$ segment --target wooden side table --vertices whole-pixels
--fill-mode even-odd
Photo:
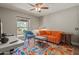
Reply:
[[[72,45],[71,40],[72,34],[66,33],[64,33],[64,42],[65,44]]]

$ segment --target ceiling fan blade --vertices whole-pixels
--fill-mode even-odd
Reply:
[[[35,6],[29,3],[30,6],[35,7]]]
[[[48,9],[48,7],[41,7],[41,9]]]
[[[35,10],[34,8],[32,9],[30,9],[30,11]]]

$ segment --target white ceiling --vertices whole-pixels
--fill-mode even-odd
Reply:
[[[34,10],[32,11],[30,11],[30,9],[34,8],[27,3],[0,3],[0,7],[3,7],[15,10],[22,12],[32,14],[30,15],[38,16],[38,17],[47,15],[61,10],[72,7],[72,6],[76,6],[79,5],[79,4],[75,3],[46,3],[46,4],[49,8],[50,9],[42,10],[42,12],[40,12],[40,13]]]

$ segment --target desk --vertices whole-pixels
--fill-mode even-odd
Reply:
[[[4,44],[0,44],[0,52],[4,52],[9,51],[9,50],[20,46],[24,44],[24,41],[20,40],[21,39],[16,38],[16,36],[11,36],[6,38],[9,38],[9,41],[8,42]],[[19,40],[17,42],[10,44],[10,42],[15,41],[15,40]]]

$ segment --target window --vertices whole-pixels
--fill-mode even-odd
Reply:
[[[24,20],[20,20],[18,21],[17,22],[17,35],[23,35],[23,31],[26,30],[28,30],[28,21]]]

